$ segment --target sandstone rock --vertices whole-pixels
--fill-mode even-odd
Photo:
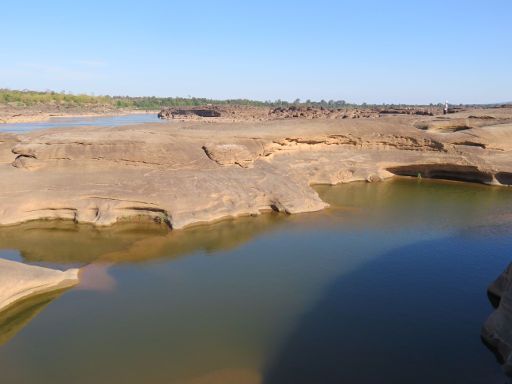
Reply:
[[[182,117],[196,116],[200,117],[211,118],[221,117],[222,113],[218,107],[211,106],[213,107],[195,107],[183,108],[185,107],[177,108],[169,108],[165,109],[158,113],[158,117],[162,119],[172,119]]]
[[[247,140],[245,141],[237,141],[237,143],[208,143],[203,146],[203,149],[209,158],[221,165],[231,165],[235,164],[244,167],[251,166],[258,157],[263,155],[264,151],[264,144],[256,140]]]
[[[480,120],[488,123],[458,132],[441,133],[418,129],[418,118],[414,115],[392,115],[375,119],[311,119],[305,118],[264,121],[222,122],[217,123],[190,121],[122,127],[86,127],[78,129],[53,129],[10,137],[2,142],[4,153],[11,152],[11,161],[0,162],[0,225],[9,225],[37,219],[65,219],[97,225],[110,225],[119,221],[146,218],[165,224],[174,229],[197,223],[233,216],[258,214],[271,209],[286,213],[307,212],[323,209],[326,205],[309,185],[317,183],[333,184],[359,180],[376,181],[396,175],[403,175],[455,179],[498,185],[512,185],[512,136],[505,121],[512,120],[512,109],[497,109],[453,114],[447,119],[474,121],[467,116],[494,116]],[[421,116],[422,122],[437,121],[436,117]]]
[[[503,368],[507,374],[512,376],[512,264],[510,264],[506,270],[489,286],[488,292],[491,303],[496,307],[495,311],[489,316],[482,329],[482,338],[496,354],[503,366]]]
[[[0,164],[5,163],[12,163],[15,159],[16,155],[12,152],[12,148],[17,144],[19,140],[17,136],[13,134],[5,133],[0,133]]]
[[[0,259],[0,312],[1,312],[29,298],[39,295],[63,289],[77,284],[78,280],[78,269],[71,269],[64,272],[36,266],[32,266],[4,259]]]

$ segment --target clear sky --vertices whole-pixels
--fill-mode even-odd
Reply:
[[[87,0],[43,1],[2,0],[0,11],[0,87],[121,95],[189,96],[221,98],[286,99],[343,99],[347,101],[377,103],[387,102],[424,103],[448,101],[455,103],[476,103],[512,101],[512,0],[346,1],[281,1],[277,0],[201,1],[128,1]]]

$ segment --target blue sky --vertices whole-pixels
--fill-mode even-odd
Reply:
[[[378,1],[251,1],[126,1],[41,1],[3,0],[0,13],[0,87],[121,95],[191,96],[221,98],[286,99],[343,99],[348,101],[376,103],[389,102],[422,103],[449,101],[455,103],[512,101],[512,0]]]

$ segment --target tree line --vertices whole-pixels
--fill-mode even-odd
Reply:
[[[274,100],[261,101],[246,99],[228,99],[224,100],[190,97],[157,97],[153,96],[143,97],[119,96],[75,94],[65,92],[20,90],[0,89],[0,104],[8,104],[21,107],[45,104],[56,104],[66,106],[105,106],[115,108],[150,109],[155,110],[170,107],[181,107],[215,105],[231,105],[277,107],[289,107],[294,106],[324,108],[332,109],[339,108],[371,107],[402,108],[410,106],[405,104],[361,104],[349,103],[344,100],[322,100],[318,101],[295,99],[294,101]],[[436,107],[443,104],[435,104]],[[425,106],[435,106],[430,104]]]

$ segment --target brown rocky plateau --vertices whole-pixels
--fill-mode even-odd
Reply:
[[[310,185],[345,183],[360,180],[372,182],[398,175],[453,179],[496,185],[512,185],[512,108],[470,110],[443,116],[409,113],[359,114],[358,118],[292,117],[274,118],[290,111],[259,110],[261,121],[249,107],[241,112],[220,110],[221,115],[230,112],[246,117],[235,122],[222,120],[212,124],[212,117],[201,117],[192,111],[192,120],[121,127],[97,127],[48,129],[21,135],[0,134],[0,225],[11,225],[38,219],[65,219],[102,226],[126,220],[152,219],[174,229],[231,216],[255,215],[270,209],[290,213],[314,211],[327,207]]]

